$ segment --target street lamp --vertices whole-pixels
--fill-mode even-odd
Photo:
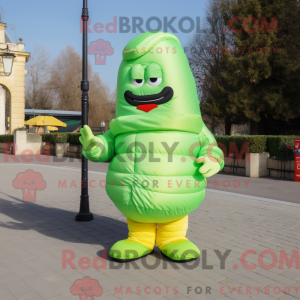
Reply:
[[[101,123],[100,131],[104,134],[105,130],[105,123],[103,120]]]
[[[83,37],[82,60],[82,79],[81,84],[82,98],[81,96],[82,104],[82,112],[81,121],[82,127],[88,124],[88,93],[89,89],[87,55],[87,23],[89,16],[87,4],[87,0],[83,0],[83,4],[82,13],[81,17],[83,22]],[[89,221],[93,220],[93,215],[90,211],[89,206],[88,183],[88,162],[86,158],[82,155],[81,170],[81,191],[80,206],[80,210],[75,219],[77,221]]]
[[[10,76],[12,72],[13,63],[15,55],[12,53],[8,53],[9,49],[7,44],[7,48],[3,49],[0,49],[2,51],[8,51],[5,53],[1,53],[0,56],[3,59],[1,60],[3,67],[3,72],[0,72],[0,75]]]

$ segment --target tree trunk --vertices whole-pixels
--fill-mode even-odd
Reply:
[[[232,126],[231,120],[226,120],[225,123],[225,135],[230,135],[231,133],[231,124]]]
[[[216,121],[214,117],[212,117],[211,120],[211,128],[210,129],[212,130],[210,130],[213,135],[215,135],[215,131],[217,123],[216,125]]]
[[[251,119],[250,120],[250,135],[258,135],[258,122],[256,122]]]

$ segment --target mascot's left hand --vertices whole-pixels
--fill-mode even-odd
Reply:
[[[210,177],[219,172],[220,168],[220,165],[216,159],[212,157],[206,157],[202,156],[196,159],[197,164],[198,163],[203,163],[203,165],[199,168],[199,172],[203,175],[201,176],[206,177],[204,178]]]

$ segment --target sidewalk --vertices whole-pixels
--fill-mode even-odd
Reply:
[[[262,178],[253,178],[231,174],[219,173],[208,179],[208,189],[248,195],[253,196],[284,201],[292,202],[300,204],[300,184],[290,180],[277,179],[268,177]],[[46,165],[50,168],[56,167],[63,168],[70,168],[80,170],[81,166],[81,160],[76,158],[63,157],[61,158],[53,156],[50,156],[49,162],[38,162],[35,155],[29,165],[33,164]],[[7,155],[0,153],[0,169],[2,164],[7,165],[19,164],[20,165],[27,165],[23,167],[29,167],[27,161],[19,156],[15,156],[15,161]],[[90,173],[93,172],[98,172],[107,173],[109,162],[97,163],[89,161],[88,164]],[[41,156],[44,160],[45,156]]]
[[[120,264],[109,260],[99,261],[93,264],[81,259],[86,256],[92,261],[99,256],[105,256],[105,249],[109,249],[114,242],[127,237],[126,219],[116,208],[106,195],[104,188],[99,187],[99,183],[105,179],[107,164],[90,164],[89,180],[97,187],[89,189],[91,211],[94,215],[94,221],[81,223],[74,220],[79,209],[80,189],[80,162],[39,165],[30,163],[4,163],[2,159],[0,167],[1,188],[0,197],[0,299],[80,299],[79,295],[71,294],[70,289],[75,280],[88,276],[99,281],[103,294],[93,299],[200,299],[274,299],[287,300],[300,299],[300,269],[296,269],[297,256],[290,267],[280,257],[280,250],[285,250],[288,258],[300,249],[300,205],[288,202],[270,201],[255,197],[260,197],[278,200],[275,196],[270,197],[282,182],[272,180],[273,186],[261,179],[262,187],[268,186],[270,193],[243,195],[248,189],[233,193],[228,188],[225,192],[209,189],[203,202],[189,217],[188,238],[196,244],[202,252],[201,258],[189,264],[172,264],[161,256],[159,249],[155,248],[155,253],[142,260],[138,260],[133,263]],[[23,201],[22,190],[13,188],[12,183],[19,172],[24,172],[28,169],[41,173],[46,183],[46,188],[36,192],[36,202]],[[284,185],[292,184],[285,194],[295,195],[296,183],[283,181]],[[250,249],[256,250],[257,254],[249,254],[242,263],[240,256]],[[64,250],[68,252],[67,259],[74,253],[74,259],[68,263],[63,264]],[[229,254],[222,267],[218,254],[223,255],[228,250]],[[231,176],[217,175],[220,180],[225,180]],[[249,266],[253,264],[257,267],[250,271]],[[59,187],[59,181],[66,184]],[[103,269],[95,269],[102,264]],[[266,269],[273,262],[274,266]],[[269,250],[264,255],[263,250]],[[246,181],[251,178],[243,177]]]

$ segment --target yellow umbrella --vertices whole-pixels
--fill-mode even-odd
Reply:
[[[64,123],[52,116],[51,116],[39,115],[41,116],[37,116],[23,123],[26,125],[39,126],[54,126],[63,127],[67,127],[67,124]]]
[[[59,129],[57,127],[51,126],[47,126],[47,129],[50,131],[56,131]]]

